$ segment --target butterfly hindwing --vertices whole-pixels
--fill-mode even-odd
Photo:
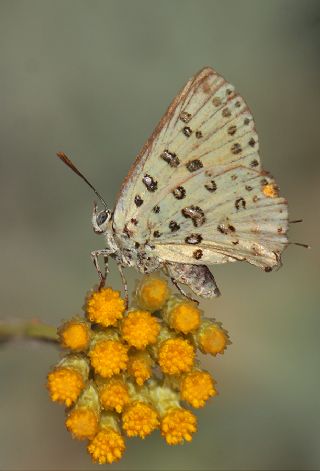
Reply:
[[[278,196],[278,191],[273,179],[245,167],[236,167],[228,170],[219,175],[210,172],[210,177],[203,172],[195,176],[184,184],[186,196],[174,205],[170,201],[173,195],[167,195],[161,206],[165,207],[168,218],[165,225],[161,219],[157,220],[157,215],[149,215],[149,226],[154,227],[156,231],[162,231],[161,236],[154,241],[158,255],[161,259],[187,263],[221,263],[238,260],[245,260],[262,268],[270,267],[278,264],[278,257],[286,243],[287,219],[287,210],[286,201]]]

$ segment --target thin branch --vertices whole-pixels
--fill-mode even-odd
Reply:
[[[48,325],[36,320],[31,321],[15,322],[16,323],[10,322],[11,323],[0,322],[0,342],[4,342],[18,338],[29,339],[34,339],[36,340],[57,343],[58,341],[57,328],[49,325]]]

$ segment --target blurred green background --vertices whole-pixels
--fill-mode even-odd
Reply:
[[[290,240],[311,244],[311,251],[290,245],[283,257],[284,266],[279,272],[268,274],[243,263],[218,266],[213,270],[223,295],[220,299],[201,305],[208,315],[214,315],[229,330],[233,343],[221,359],[204,358],[204,364],[215,376],[220,394],[198,413],[199,429],[191,444],[168,448],[157,433],[144,441],[130,440],[122,462],[108,467],[121,470],[315,470],[320,468],[319,291],[319,207],[320,3],[316,1],[205,1],[174,0],[150,1],[92,1],[0,0],[1,261],[1,319],[13,320],[38,318],[55,325],[81,311],[85,293],[97,280],[89,255],[90,250],[103,247],[103,239],[93,235],[90,221],[93,197],[89,189],[55,158],[55,151],[62,150],[69,154],[112,206],[121,183],[137,153],[172,99],[188,78],[205,65],[212,66],[234,84],[247,101],[255,117],[260,138],[262,163],[276,178],[289,201],[290,219],[304,218],[304,224],[291,226]],[[44,386],[47,371],[58,360],[59,352],[52,346],[15,341],[2,347],[0,353],[0,468],[8,470],[73,470],[98,469],[89,460],[84,443],[73,441],[65,429],[63,407],[50,403]],[[114,287],[121,287],[117,271],[113,264],[110,279]],[[137,276],[134,271],[128,271],[131,287]]]

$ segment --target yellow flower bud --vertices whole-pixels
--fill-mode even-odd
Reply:
[[[58,330],[58,334],[60,339],[60,343],[63,348],[66,348],[76,352],[85,351],[88,347],[91,333],[90,326],[84,319],[78,318],[74,318],[69,321],[63,324]]]
[[[208,353],[214,356],[218,354],[223,354],[227,346],[230,342],[228,334],[226,330],[222,328],[221,324],[211,319],[207,319],[202,322],[199,329],[193,336],[195,343],[202,353]]]
[[[136,292],[136,300],[138,305],[143,309],[149,310],[153,312],[158,310],[162,308],[167,300],[169,296],[170,292],[167,281],[161,278],[152,275],[148,275],[143,277],[138,286]]]
[[[168,384],[159,384],[155,381],[153,381],[149,389],[149,394],[152,401],[160,415],[160,428],[162,436],[163,436],[168,444],[173,445],[179,444],[183,442],[183,440],[190,441],[192,440],[192,435],[196,430],[196,417],[189,411],[180,406],[178,393],[171,388]]]
[[[121,329],[122,333],[122,337],[129,345],[138,349],[144,349],[147,345],[155,343],[160,330],[160,327],[157,319],[148,312],[139,310],[132,310],[122,321]]]
[[[188,340],[181,338],[177,337],[166,340],[160,344],[158,358],[158,362],[163,373],[169,374],[178,374],[184,372],[190,371],[193,367],[195,355],[194,349]]]
[[[96,383],[98,387],[99,396],[101,405],[104,409],[114,410],[118,413],[122,412],[124,407],[129,403],[130,397],[128,387],[125,381],[122,376],[114,376],[109,379],[96,378]]]
[[[97,374],[105,378],[108,378],[127,369],[128,355],[128,347],[120,341],[119,336],[115,331],[111,330],[107,332],[100,332],[95,335],[91,343],[88,355],[89,356],[91,365]]]
[[[128,368],[127,373],[134,378],[136,382],[139,386],[143,385],[145,381],[151,377],[152,373],[153,360],[152,360],[151,356],[148,351],[144,350],[142,351],[133,351],[129,352],[129,357]]]
[[[104,327],[115,326],[118,320],[121,319],[125,310],[125,302],[120,296],[120,292],[109,288],[102,288],[101,290],[92,292],[87,299],[86,306],[86,313],[90,322],[99,324]]]
[[[193,302],[174,295],[170,297],[163,311],[163,317],[171,328],[175,330],[184,334],[194,331],[199,328],[200,322],[201,312],[197,305]]]
[[[122,415],[122,422],[123,428],[129,437],[138,436],[143,439],[148,435],[154,430],[159,427],[159,422],[158,415],[156,411],[152,405],[145,402],[138,401],[134,401],[127,406]]]
[[[182,408],[176,408],[168,411],[163,418],[161,422],[161,433],[164,438],[169,445],[173,445],[180,444],[185,440],[189,442],[192,440],[192,435],[197,429],[197,423],[195,415],[192,412]]]
[[[125,445],[123,437],[122,437],[118,421],[115,415],[109,412],[102,412],[99,425],[99,430],[87,447],[88,451],[91,456],[93,461],[102,464],[108,463],[110,464],[121,459],[125,449]]]
[[[62,403],[69,407],[76,401],[84,387],[89,375],[89,366],[88,361],[85,356],[80,355],[70,354],[63,358],[55,368],[48,374],[47,387],[52,401]]]
[[[194,370],[187,374],[182,377],[180,383],[180,387],[181,399],[187,402],[191,405],[196,408],[204,407],[205,403],[210,397],[215,396],[217,392],[214,386],[215,382],[214,380],[208,372],[199,370]]]
[[[128,384],[131,401],[125,408],[122,417],[122,425],[128,437],[137,436],[143,439],[157,428],[159,427],[159,419],[157,411],[150,398],[148,388],[144,387],[138,387],[132,382],[128,381]]]
[[[98,431],[98,427],[100,416],[100,408],[98,394],[95,386],[91,382],[84,390],[73,408],[69,412],[66,421],[66,428],[72,433],[73,437],[79,440],[87,439],[92,439]]]

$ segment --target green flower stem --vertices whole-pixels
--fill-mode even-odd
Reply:
[[[34,339],[42,341],[47,341],[57,343],[59,339],[58,340],[57,330],[55,327],[45,324],[39,321],[29,321],[25,322],[7,323],[0,322],[0,342],[7,341],[15,338]]]

